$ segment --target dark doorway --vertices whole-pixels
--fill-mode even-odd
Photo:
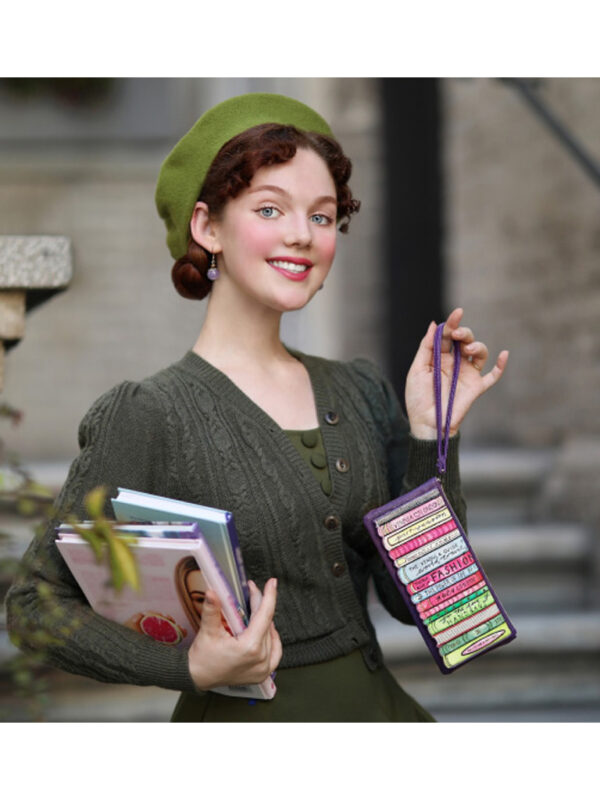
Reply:
[[[380,80],[383,113],[385,184],[385,213],[384,247],[387,275],[385,286],[388,326],[388,340],[387,351],[389,374],[400,399],[404,402],[404,381],[418,345],[431,320],[442,321],[444,296],[442,239],[443,235],[442,194],[440,79],[389,78]]]

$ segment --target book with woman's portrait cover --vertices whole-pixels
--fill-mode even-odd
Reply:
[[[58,527],[56,545],[94,611],[139,633],[150,637],[167,647],[190,647],[201,624],[202,610],[207,587],[215,591],[221,604],[223,626],[234,636],[241,634],[249,622],[246,611],[234,593],[196,523],[178,524],[125,524],[116,526],[113,532],[126,537],[136,561],[140,577],[139,592],[127,584],[117,591],[112,583],[107,559],[98,561],[90,544],[66,523]],[[271,699],[276,691],[274,681],[269,677],[259,685],[225,686],[211,690],[222,694],[259,699]]]
[[[202,534],[212,553],[218,562],[231,588],[239,601],[249,614],[249,590],[238,536],[233,514],[229,511],[134,490],[119,487],[117,496],[111,500],[116,519],[122,521],[147,523],[146,522],[186,521],[198,523]]]

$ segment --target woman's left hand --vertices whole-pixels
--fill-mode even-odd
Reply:
[[[496,383],[502,376],[508,359],[509,351],[502,351],[491,371],[484,375],[483,369],[488,356],[488,349],[484,343],[476,341],[471,329],[460,325],[464,309],[458,308],[451,312],[445,324],[442,341],[441,377],[442,381],[442,409],[446,408],[451,384],[454,364],[454,342],[460,342],[461,363],[450,426],[450,436],[455,435],[473,402]],[[433,345],[437,324],[432,321],[420,345],[407,376],[406,385],[406,405],[412,435],[421,439],[437,439],[437,430],[434,389],[433,384]]]

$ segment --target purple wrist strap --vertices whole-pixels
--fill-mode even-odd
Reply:
[[[449,434],[451,417],[460,368],[460,346],[459,342],[454,342],[454,368],[447,408],[445,431],[442,445],[442,431],[443,427],[442,416],[441,379],[441,344],[445,322],[437,327],[435,334],[433,352],[433,371],[436,408],[437,438],[438,450],[437,469],[440,476],[445,473],[449,441]]]

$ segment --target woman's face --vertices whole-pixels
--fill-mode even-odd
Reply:
[[[221,252],[218,259],[221,275],[212,290],[233,292],[252,303],[257,303],[277,311],[293,310],[303,307],[323,284],[334,258],[336,243],[336,216],[337,208],[335,184],[324,160],[312,150],[299,149],[293,159],[285,163],[264,167],[256,172],[249,187],[227,203],[219,220],[214,221],[213,226]]]

